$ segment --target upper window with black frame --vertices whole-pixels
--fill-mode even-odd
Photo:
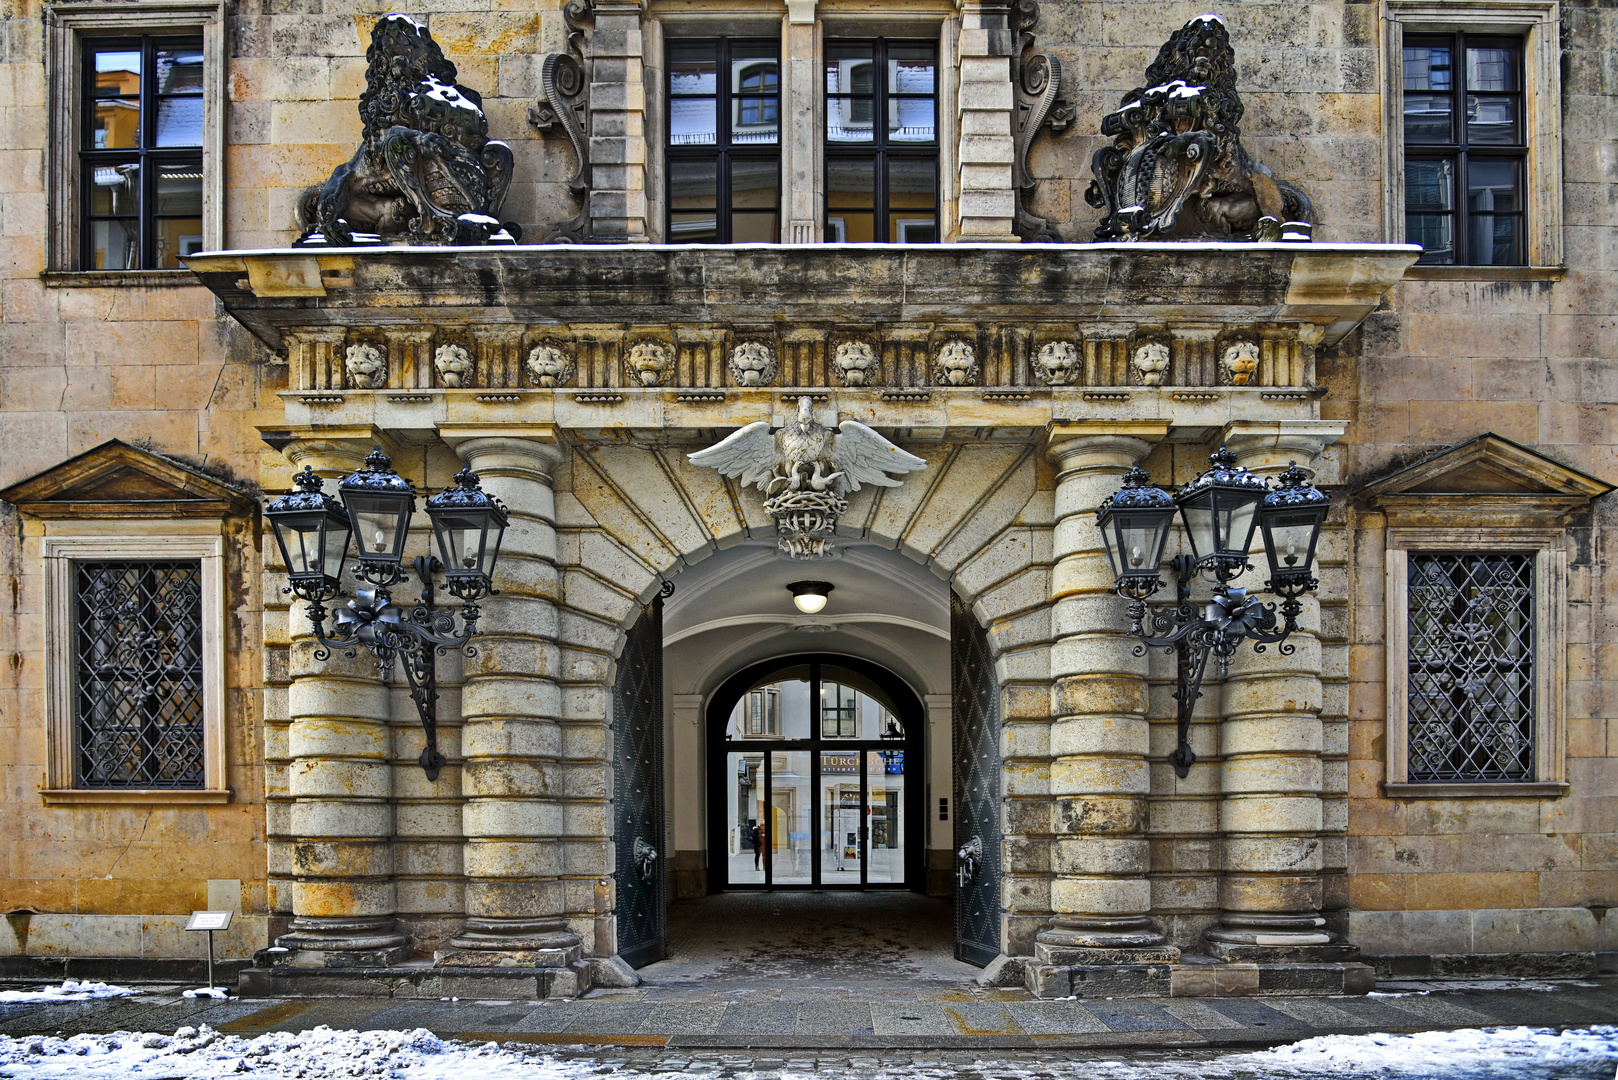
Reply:
[[[875,40],[867,41],[828,41],[825,46],[826,242],[932,243],[939,241],[939,152],[936,87],[937,47],[933,42]]]
[[[668,241],[672,243],[771,243],[780,241],[780,94],[778,41],[716,40],[670,42],[668,49]]]
[[[1523,42],[1518,39],[1455,34],[1405,36],[1403,52],[1406,239],[1424,246],[1421,264],[1520,265],[1526,261],[1524,208],[1527,156],[1523,86]]]
[[[83,268],[94,270],[181,268],[179,257],[202,250],[203,48],[202,38],[139,38],[87,40],[83,56],[84,103],[80,166]]]

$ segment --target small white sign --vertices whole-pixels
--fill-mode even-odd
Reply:
[[[231,911],[194,911],[185,927],[186,931],[219,931],[227,929],[233,916]]]

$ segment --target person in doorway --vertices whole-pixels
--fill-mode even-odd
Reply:
[[[755,864],[755,870],[761,869],[761,864],[766,838],[766,831],[764,823],[761,819],[753,826],[751,838],[753,845]]]

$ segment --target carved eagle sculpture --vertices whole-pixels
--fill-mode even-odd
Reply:
[[[903,483],[889,474],[905,474],[925,467],[925,460],[906,452],[861,422],[842,420],[836,432],[814,420],[808,395],[799,398],[796,418],[772,434],[768,422],[760,421],[743,427],[713,447],[687,455],[694,465],[713,468],[726,476],[739,476],[743,485],[754,484],[769,497],[788,490],[810,490],[841,495],[859,490],[864,483],[893,488]]]

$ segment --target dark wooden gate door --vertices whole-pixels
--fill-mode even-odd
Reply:
[[[613,690],[615,865],[618,954],[636,968],[665,958],[667,909],[664,841],[662,635],[662,600],[659,596],[646,606],[630,631],[619,661]]]
[[[993,961],[1001,952],[1000,888],[1001,884],[1000,817],[999,688],[985,632],[966,605],[951,593],[951,640],[956,870],[955,919],[957,959],[982,967]]]

